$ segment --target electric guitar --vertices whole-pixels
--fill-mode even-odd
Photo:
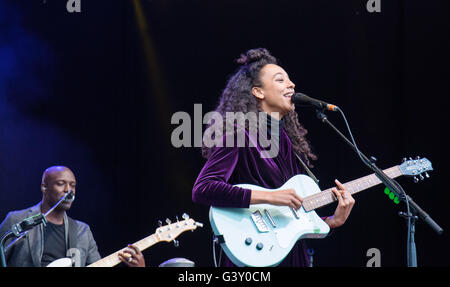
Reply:
[[[166,219],[167,225],[163,226],[160,220],[158,225],[161,226],[156,229],[155,233],[133,244],[142,251],[155,244],[164,241],[169,242],[174,241],[175,246],[178,247],[179,242],[175,239],[182,233],[189,230],[194,231],[198,227],[203,227],[203,224],[195,221],[186,214],[183,214],[183,221],[178,221],[173,223],[168,219]],[[126,249],[124,248],[87,266],[88,267],[112,267],[117,265],[121,262],[118,256],[119,253],[124,251]],[[47,267],[69,267],[73,266],[73,259],[69,258],[61,258],[50,263]]]
[[[240,184],[236,186],[253,190],[274,191],[288,189],[294,189],[303,200],[302,207],[298,210],[285,206],[278,206],[267,204],[258,204],[252,205],[248,208],[234,208],[210,207],[209,217],[212,229],[229,259],[238,266],[260,267],[265,266],[276,266],[287,256],[297,240],[305,238],[314,238],[318,239],[326,237],[330,229],[328,225],[318,216],[314,210],[337,201],[337,199],[331,189],[321,191],[319,187],[310,177],[300,174],[292,177],[278,189],[268,189],[249,184]],[[392,179],[402,175],[414,176],[414,182],[424,178],[423,173],[429,178],[427,171],[433,170],[430,161],[425,158],[412,160],[411,158],[398,165],[383,171]],[[351,195],[382,183],[375,174],[372,174],[343,184]]]

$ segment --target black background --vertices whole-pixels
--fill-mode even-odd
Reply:
[[[229,76],[235,71],[239,55],[251,48],[264,47],[277,57],[296,85],[296,90],[340,106],[345,112],[359,147],[366,155],[376,157],[379,168],[387,168],[401,163],[403,157],[425,156],[434,164],[431,177],[415,185],[407,176],[397,180],[412,197],[445,231],[441,237],[420,220],[416,227],[418,266],[449,266],[448,230],[449,226],[446,156],[447,111],[449,91],[448,1],[381,1],[381,13],[369,13],[366,8],[367,1],[168,1],[81,1],[81,13],[68,13],[65,1],[48,0],[44,1],[5,1],[0,6],[0,215],[3,219],[9,210],[22,209],[41,201],[40,182],[43,170],[52,165],[66,165],[74,171],[78,181],[77,198],[69,215],[90,225],[103,257],[154,232],[158,221],[185,213],[205,224],[204,228],[180,235],[180,248],[162,242],[143,252],[150,267],[174,257],[185,257],[195,262],[197,266],[212,266],[212,234],[208,221],[208,207],[193,204],[191,198],[192,186],[204,162],[198,147],[173,148],[170,137],[176,125],[171,125],[171,116],[178,111],[188,112],[193,120],[194,104],[202,104],[203,113],[213,110]],[[368,248],[378,248],[381,252],[381,266],[406,266],[406,223],[396,213],[406,208],[403,204],[395,205],[383,192],[381,184],[355,196],[356,204],[348,221],[325,240],[308,240],[308,245],[315,248],[315,266],[366,266]],[[332,130],[317,121],[313,108],[299,108],[298,112],[318,159],[313,170],[323,189],[331,187],[335,178],[343,182],[363,176],[370,172]],[[346,128],[340,115],[328,113],[329,120],[344,132]],[[321,216],[333,214],[335,204],[318,210]],[[139,27],[137,12],[141,12],[146,25]]]

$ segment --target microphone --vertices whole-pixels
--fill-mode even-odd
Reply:
[[[69,190],[58,202],[57,204],[44,214],[41,213],[27,218],[18,223],[14,224],[11,228],[12,233],[18,237],[22,233],[33,228],[33,227],[43,223],[45,226],[47,221],[45,217],[63,201],[66,202],[70,202],[74,201],[75,197],[73,190]]]
[[[65,195],[63,197],[63,201],[66,202],[71,202],[75,200],[75,196],[73,192],[73,190],[69,190],[69,192]]]
[[[339,109],[340,108],[336,106],[323,101],[312,98],[302,93],[296,93],[291,97],[292,101],[296,104],[309,104],[321,109],[326,109],[332,111],[338,111]]]

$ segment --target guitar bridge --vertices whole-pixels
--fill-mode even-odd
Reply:
[[[259,232],[269,232],[269,230],[268,226],[259,210],[257,210],[251,214],[251,217],[257,228]]]

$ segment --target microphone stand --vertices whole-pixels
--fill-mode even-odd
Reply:
[[[440,235],[443,233],[443,229],[424,211],[413,200],[396,181],[392,179],[374,164],[376,160],[373,156],[369,159],[363,154],[359,150],[354,143],[354,140],[352,136],[353,143],[348,140],[332,123],[328,121],[327,117],[324,113],[324,109],[321,110],[317,109],[316,111],[318,119],[329,126],[354,150],[358,155],[365,165],[369,167],[381,181],[384,184],[401,200],[405,202],[407,207],[407,212],[399,212],[399,216],[406,218],[408,223],[408,233],[407,256],[407,263],[408,267],[417,267],[417,257],[414,237],[415,231],[415,223],[418,218],[418,216],[432,228],[436,232]],[[351,132],[344,114],[337,106],[336,109],[340,112],[344,119],[351,136]]]
[[[43,223],[45,227],[47,222],[46,217],[63,201],[69,196],[73,199],[73,191],[69,189],[69,192],[64,195],[55,205],[44,214],[40,213],[36,215],[31,216],[25,219],[18,223],[12,225],[11,230],[7,232],[1,237],[0,242],[0,257],[1,267],[6,267],[6,262],[4,244],[7,240],[11,238],[16,237],[16,239],[9,244],[7,248],[9,248],[18,241],[25,236],[28,231],[29,230],[42,223]]]

